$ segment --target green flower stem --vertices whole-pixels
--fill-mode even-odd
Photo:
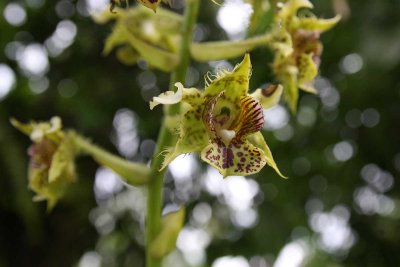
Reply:
[[[150,248],[161,231],[161,218],[163,179],[165,174],[165,170],[159,171],[161,165],[163,160],[159,155],[167,146],[172,144],[174,137],[167,129],[164,122],[161,127],[154,158],[151,165],[151,175],[152,179],[148,186],[147,212],[146,227],[146,239],[147,243],[146,256],[147,267],[161,267],[162,258],[153,257]],[[192,35],[198,12],[200,0],[187,0],[182,29],[182,40],[179,48],[180,62],[171,77],[170,89],[173,89],[175,82],[179,81],[184,83],[190,59],[189,46],[192,40]],[[165,115],[175,114],[179,112],[179,105],[174,105],[167,109]]]
[[[236,57],[241,56],[247,52],[261,46],[267,46],[270,41],[271,41],[272,37],[269,33],[235,42],[231,41],[220,41],[212,42],[196,43],[192,43],[190,48],[191,54],[194,59],[198,61],[206,61],[227,59]]]
[[[258,23],[261,21],[262,17],[264,11],[262,7],[263,5],[263,1],[261,0],[256,0],[252,1],[253,10],[253,14],[251,15],[250,22],[247,35],[248,37],[253,36],[255,35],[258,29],[260,24]]]
[[[71,131],[66,134],[70,135],[76,146],[78,152],[82,152],[92,156],[95,161],[104,166],[109,168],[119,175],[129,184],[137,186],[149,183],[150,179],[150,168],[143,164],[137,163],[132,162],[114,155],[97,146],[93,144],[87,139],[83,137],[72,131]]]

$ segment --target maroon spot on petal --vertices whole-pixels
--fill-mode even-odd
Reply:
[[[276,90],[278,87],[278,85],[270,84],[268,84],[264,87],[263,87],[261,91],[263,96],[268,97],[272,95]]]
[[[234,165],[233,161],[234,155],[231,148],[223,147],[223,168],[225,169],[233,166]]]

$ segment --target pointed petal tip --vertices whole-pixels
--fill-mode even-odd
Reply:
[[[9,120],[10,124],[15,127],[19,124],[19,121],[13,117],[12,116]]]

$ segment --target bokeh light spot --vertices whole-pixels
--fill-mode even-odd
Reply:
[[[369,109],[364,110],[361,115],[361,121],[363,125],[370,128],[374,127],[379,123],[380,119],[380,115],[378,111],[376,109],[372,108],[367,108]]]
[[[47,56],[47,52],[42,45],[34,43],[25,47],[22,52],[20,57],[18,57],[18,64],[20,68],[24,71],[25,75],[30,76],[28,77],[35,76],[43,76],[48,71],[50,66],[49,61]]]
[[[264,110],[264,115],[265,121],[264,128],[267,129],[273,130],[280,129],[287,125],[287,124],[289,120],[289,115],[287,111],[284,107],[280,105],[277,105],[267,110]]]
[[[9,92],[15,87],[16,81],[16,77],[14,72],[8,65],[4,64],[0,64],[0,100],[1,100],[6,97]]]
[[[363,60],[361,56],[358,54],[354,53],[346,56],[341,60],[340,64],[340,68],[343,73],[348,74],[353,74],[358,72],[362,69],[363,65]]]
[[[249,23],[249,21],[252,11],[251,5],[245,3],[241,0],[227,0],[218,11],[217,20],[218,24],[227,32],[228,36],[232,39],[239,39],[244,37],[245,31]]]
[[[13,2],[14,3],[9,3],[5,8],[3,13],[4,17],[8,23],[14,26],[20,26],[24,24],[26,20],[27,15],[25,10],[20,4]]]
[[[226,256],[218,258],[213,262],[212,267],[250,267],[249,262],[242,256]]]
[[[354,153],[355,153],[353,145],[349,142],[347,141],[343,141],[334,145],[333,150],[333,154],[336,160],[341,161],[343,162],[348,160],[353,157]]]

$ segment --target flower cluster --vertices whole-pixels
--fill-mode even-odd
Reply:
[[[27,124],[23,124],[14,119],[11,120],[12,125],[29,136],[33,143],[28,150],[28,154],[30,157],[28,172],[29,188],[37,194],[34,198],[35,201],[48,200],[48,209],[52,209],[56,203],[63,195],[67,186],[76,179],[74,162],[75,152],[73,141],[62,131],[62,125],[60,117],[54,117],[48,122],[32,122]]]
[[[179,126],[179,137],[175,147],[169,149],[166,153],[162,168],[166,167],[174,158],[181,154],[193,152],[199,152],[203,161],[208,163],[217,169],[225,177],[231,175],[249,175],[259,172],[265,164],[270,165],[281,175],[269,149],[260,131],[264,122],[263,108],[267,108],[277,103],[282,92],[282,86],[276,86],[272,91],[268,92],[258,89],[252,94],[248,95],[249,81],[251,70],[250,56],[246,54],[242,62],[236,66],[232,72],[221,71],[214,80],[209,79],[205,90],[201,91],[195,88],[184,88],[182,84],[177,83],[177,92],[168,91],[153,99],[150,103],[151,110],[158,104],[174,104],[182,101],[182,111]]]
[[[273,70],[278,79],[283,83],[286,101],[287,101],[292,112],[296,111],[299,92],[298,88],[308,92],[315,93],[313,82],[317,74],[322,50],[322,44],[319,39],[321,33],[330,29],[340,20],[340,15],[330,19],[318,19],[312,15],[306,16],[299,15],[299,11],[304,8],[309,10],[314,6],[307,0],[289,0],[287,3],[282,5],[275,18],[275,28],[273,32],[274,40],[271,44],[276,53],[273,64]]]

